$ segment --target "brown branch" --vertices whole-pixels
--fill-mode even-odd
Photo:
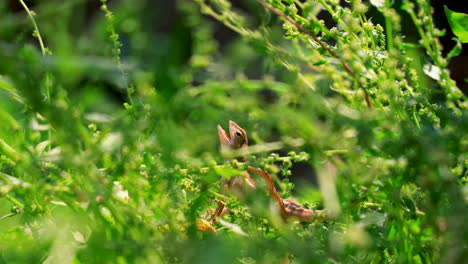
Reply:
[[[267,3],[262,0],[256,0],[263,6],[273,12],[287,21],[293,25],[298,29],[309,36],[315,41],[333,57],[339,60],[346,71],[356,79],[356,74],[346,62],[329,47],[326,43],[321,41],[318,37],[298,23],[278,9]],[[367,91],[362,87],[361,88],[363,89],[366,103],[369,109],[372,109],[373,107],[371,99]]]

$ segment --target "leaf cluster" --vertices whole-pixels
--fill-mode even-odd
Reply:
[[[435,27],[429,1],[337,1],[261,0],[236,3],[226,0],[175,1],[180,19],[170,33],[154,33],[153,1],[101,1],[94,12],[89,13],[82,1],[39,2],[33,8],[18,0],[25,11],[15,12],[6,2],[0,2],[0,162],[0,263],[221,263],[461,263],[467,258],[468,182],[468,118],[466,97],[451,78],[447,66],[450,59],[458,55],[460,44],[446,56],[438,39],[443,33]],[[223,181],[243,174],[248,164],[268,171],[274,178],[281,195],[313,209],[325,209],[334,217],[328,221],[304,223],[282,221],[260,178],[257,191],[237,196],[222,189]],[[229,120],[234,120],[248,131],[250,147],[243,154],[249,158],[245,164],[220,154],[216,124],[226,125]],[[199,231],[196,223],[209,220],[219,201],[228,205],[229,213],[215,224],[216,234]],[[218,27],[231,29],[236,35],[223,44],[216,38]],[[416,28],[418,42],[412,42],[403,36],[405,27]],[[299,166],[308,168],[301,179]],[[402,23],[402,16],[408,16],[411,23]]]

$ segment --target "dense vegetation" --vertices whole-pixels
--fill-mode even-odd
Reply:
[[[452,52],[444,53],[438,38],[444,33],[435,27],[429,1],[390,1],[286,0],[242,1],[241,5],[232,6],[228,0],[181,0],[176,2],[179,21],[173,21],[171,34],[154,34],[152,16],[164,17],[164,3],[148,1],[30,1],[0,1],[0,263],[404,263],[461,263],[467,259],[468,217],[467,157],[468,153],[468,117],[466,97],[451,77],[447,67],[450,60],[460,54],[461,44],[457,38]],[[247,164],[225,160],[220,154],[216,125],[227,126],[229,120],[234,120],[249,132],[248,164],[265,169],[273,175],[282,196],[299,202],[309,208],[326,209],[333,219],[308,223],[283,222],[261,188],[246,200],[227,194],[221,190],[222,177],[238,176]],[[206,211],[214,209],[220,200],[225,200],[231,212],[215,224],[216,233],[197,230],[197,222],[210,219]],[[236,32],[235,37],[219,38],[221,24],[222,30]],[[407,39],[404,32],[418,32]]]

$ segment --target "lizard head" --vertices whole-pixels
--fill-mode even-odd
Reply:
[[[247,132],[242,128],[234,122],[230,120],[229,123],[230,138],[231,148],[236,149],[240,148],[247,147],[248,143],[248,141]]]
[[[220,125],[217,126],[219,139],[222,147],[228,147],[231,149],[237,149],[247,147],[248,143],[248,141],[247,132],[233,121],[229,121],[229,136],[226,132]]]

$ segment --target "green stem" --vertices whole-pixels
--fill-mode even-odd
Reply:
[[[48,51],[44,44],[43,40],[36,22],[34,18],[34,12],[30,10],[23,0],[18,0],[21,4],[27,13],[30,20],[33,25],[34,29],[34,36],[38,38],[39,43],[42,55],[46,56]],[[46,102],[50,104],[50,98],[51,90],[50,92],[51,83],[49,75],[49,73],[46,74],[45,85],[45,90]],[[48,131],[47,136],[48,134],[48,140],[51,140],[52,135],[51,128],[49,128]],[[51,149],[51,145],[48,145],[46,150],[50,151]]]
[[[416,114],[416,112],[417,111],[413,110],[413,118],[416,125],[420,130],[421,126],[419,122],[418,118]]]
[[[332,50],[329,46],[310,31],[295,21],[295,20],[288,16],[280,10],[276,8],[262,0],[258,0],[256,1],[274,13],[281,17],[290,23],[294,26],[299,30],[309,36],[333,57],[339,60],[346,71],[351,75],[353,79],[355,79],[359,86],[364,91],[364,97],[367,107],[372,110],[373,106],[371,99],[367,91],[363,86],[359,80],[358,76],[345,60]],[[322,0],[321,3],[325,4]]]
[[[391,20],[388,15],[385,15],[385,23],[387,44],[387,50],[390,51],[393,49],[393,29]],[[391,7],[391,0],[386,0],[385,5],[385,7],[388,11]]]
[[[0,221],[5,219],[9,217],[13,217],[12,216],[16,215],[16,213],[10,213],[5,215],[1,217],[0,216]]]
[[[106,4],[107,0],[101,0],[102,4],[101,9],[105,14],[108,24],[110,33],[110,37],[112,41],[113,47],[113,51],[112,51],[114,58],[117,63],[118,70],[119,70],[124,80],[127,92],[127,94],[130,105],[133,105],[133,100],[132,95],[134,91],[133,85],[130,85],[127,77],[127,73],[124,68],[120,58],[120,48],[122,44],[119,40],[118,34],[116,33],[113,20],[113,13],[111,12]]]
[[[360,39],[358,35],[348,26],[348,24],[343,21],[336,13],[332,8],[331,6],[327,4],[324,0],[319,0],[319,2],[329,13],[332,17],[336,21],[340,24],[347,28],[350,31],[348,31],[356,40]]]
[[[15,198],[7,194],[4,197],[7,199],[19,208],[24,208],[24,205]]]
[[[46,55],[46,49],[44,45],[43,41],[38,28],[36,21],[35,21],[33,12],[31,12],[23,0],[18,0],[24,8],[26,11],[33,25],[35,32],[35,34],[37,37],[38,38],[41,49],[42,54],[45,55]]]

